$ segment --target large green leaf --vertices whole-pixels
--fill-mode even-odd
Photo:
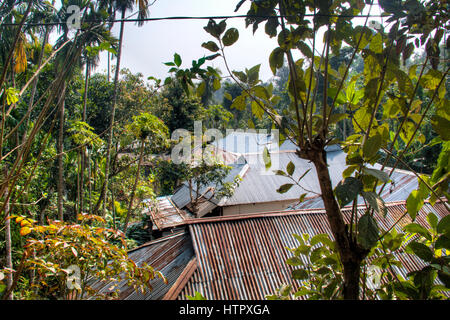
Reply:
[[[286,169],[288,174],[291,175],[292,175],[295,169],[295,166],[293,162],[291,161],[290,161],[287,166]]]
[[[361,181],[353,177],[349,177],[339,182],[334,191],[340,205],[344,206],[354,200],[357,196],[363,189],[363,185]]]
[[[447,215],[441,219],[437,225],[437,232],[445,234],[450,235],[450,215]]]
[[[182,61],[182,60],[179,54],[175,53],[174,56],[174,62],[178,68],[179,66],[180,68]]]
[[[420,195],[419,191],[414,189],[408,197],[406,203],[407,211],[409,215],[414,222],[415,219],[417,214],[422,207],[424,202],[424,200]]]
[[[385,172],[380,170],[368,168],[364,167],[362,170],[364,174],[370,175],[375,177],[382,182],[385,183],[389,182],[389,175]]]
[[[369,249],[373,247],[376,243],[378,239],[379,231],[376,221],[371,215],[366,213],[358,220],[358,241],[364,248]]]
[[[421,235],[425,237],[426,239],[431,241],[432,239],[431,235],[426,228],[416,223],[411,223],[407,225],[404,228],[405,231],[411,233],[416,233]]]
[[[369,204],[371,208],[372,208],[384,217],[385,217],[387,213],[387,209],[384,201],[377,193],[373,192],[362,192],[362,195],[364,198]]]
[[[277,69],[281,68],[283,66],[284,62],[284,52],[281,48],[277,47],[271,53],[269,57],[269,62],[271,70],[274,76],[275,74],[276,76]]]
[[[202,46],[203,47],[213,52],[216,52],[220,50],[220,49],[217,44],[213,41],[210,41],[203,43]]]
[[[277,189],[277,192],[281,194],[285,193],[289,191],[293,185],[292,183],[286,183],[288,184],[284,184]]]
[[[418,242],[411,242],[407,247],[407,251],[410,251],[421,259],[426,262],[430,262],[433,258],[433,253],[430,248],[423,244]]]
[[[368,138],[364,144],[363,147],[363,154],[366,159],[370,159],[377,154],[382,144],[382,139],[381,135],[377,133],[373,136]]]
[[[235,28],[229,28],[225,33],[222,39],[223,44],[226,46],[230,46],[234,44],[238,39],[239,37],[239,33],[237,29]]]

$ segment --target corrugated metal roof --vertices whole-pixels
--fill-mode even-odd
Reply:
[[[292,255],[285,247],[293,248],[299,245],[292,235],[307,233],[311,236],[323,233],[331,234],[324,210],[314,209],[296,211],[242,215],[196,219],[191,220],[189,226],[198,263],[198,267],[179,295],[177,299],[186,299],[187,294],[193,296],[197,290],[208,299],[214,300],[219,299],[264,299],[265,295],[272,294],[284,283],[291,283],[295,290],[298,286],[296,282],[292,283],[291,278],[292,267],[286,264],[286,260]],[[376,216],[380,228],[385,230],[392,226],[398,219],[402,218],[396,229],[412,221],[406,213],[405,202],[387,203],[388,213],[386,217]],[[434,212],[439,219],[449,214],[443,203],[438,203],[433,207],[427,202],[417,216],[416,222],[428,228],[426,216],[429,212]],[[404,268],[398,271],[404,276],[409,272],[425,266],[422,261],[405,253],[397,257],[404,263]],[[352,208],[346,208],[343,212],[347,222]],[[363,213],[365,208],[360,208],[359,213]]]
[[[171,201],[179,208],[184,208],[191,202],[190,191],[189,187],[187,182],[185,182],[179,186],[171,197]],[[243,158],[242,159],[231,165],[230,164],[231,169],[230,171],[223,181],[224,183],[231,182],[239,175],[244,175],[248,167]],[[209,199],[208,202],[216,205],[214,206],[207,207],[212,210],[217,206],[222,199],[218,199],[213,196],[212,197],[211,188],[217,188],[217,186],[212,184],[207,186],[202,187],[199,191],[200,195],[204,194],[204,198]]]
[[[171,287],[177,280],[187,265],[194,257],[191,238],[188,232],[182,232],[177,234],[172,235],[152,241],[133,250],[128,253],[129,258],[133,260],[136,264],[140,266],[145,262],[156,270],[161,272],[168,279],[168,284],[166,284],[159,278],[150,281],[153,290],[143,294],[139,291],[135,291],[134,288],[127,286],[127,281],[125,280],[118,283],[119,295],[119,300],[161,300]],[[103,294],[110,292],[111,282],[101,281],[95,281],[89,285]]]
[[[157,197],[157,204],[152,205],[148,210],[143,213],[149,213],[152,220],[155,226],[160,230],[165,229],[170,227],[174,227],[184,223],[184,220],[192,217],[189,213],[184,210],[180,209],[176,207],[168,196]]]
[[[405,170],[395,169],[395,170],[390,178],[392,180],[385,187],[380,195],[385,202],[393,202],[406,200],[413,190],[418,189],[418,183],[416,175],[413,173]],[[287,210],[305,209],[312,208],[323,208],[324,206],[321,196],[317,196],[307,197],[302,203],[291,206]],[[387,167],[383,170],[389,174],[392,169]],[[358,203],[363,203],[363,199],[360,195],[358,198]],[[373,167],[377,169],[381,169],[381,165],[375,164]],[[377,193],[381,189],[381,185],[377,187]]]
[[[266,170],[262,154],[245,155],[249,168],[232,196],[223,203],[224,206],[243,204],[290,200],[294,202],[304,193],[307,193],[307,197],[317,196],[320,192],[320,186],[314,166],[310,161],[301,158],[294,152],[280,152],[271,154],[271,161],[272,165],[270,169]],[[347,167],[345,159],[346,155],[343,151],[334,149],[327,152],[327,158],[333,185],[336,185],[342,178],[342,173]],[[293,182],[290,178],[274,174],[274,170],[281,170],[285,171],[289,162],[294,163],[295,167],[293,178],[297,180],[308,170],[310,170],[301,181],[300,186],[294,185],[288,192],[281,194],[276,191],[281,185]]]

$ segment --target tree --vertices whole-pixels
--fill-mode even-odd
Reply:
[[[118,96],[120,64],[122,51],[123,35],[125,23],[125,17],[126,11],[133,9],[133,0],[114,0],[110,2],[114,5],[115,12],[117,10],[121,15],[121,19],[117,55],[117,59],[115,68],[114,85],[110,123],[106,151],[105,180],[101,192],[101,197],[105,207],[106,203],[106,200],[110,167],[111,155],[111,151],[115,122],[115,113]],[[143,23],[143,19],[148,15],[148,0],[143,0],[141,1],[137,1],[139,6],[138,17],[139,21],[138,24],[140,27]],[[100,204],[98,201],[95,211],[97,211]]]
[[[233,99],[233,105],[244,108],[250,100],[252,112],[259,117],[264,111],[280,130],[283,136],[298,145],[297,156],[312,162],[317,172],[323,201],[342,267],[342,294],[345,299],[359,299],[361,266],[374,246],[382,238],[372,212],[383,210],[383,201],[375,191],[377,186],[384,186],[389,180],[389,175],[380,170],[371,171],[367,166],[376,163],[381,150],[396,159],[394,169],[414,139],[418,129],[431,109],[431,105],[435,106],[433,129],[447,142],[448,136],[443,130],[449,119],[444,83],[449,69],[438,70],[438,46],[444,33],[443,24],[448,18],[443,6],[437,3],[412,1],[384,2],[379,4],[390,16],[387,22],[393,24],[388,32],[383,26],[374,29],[368,26],[369,14],[362,25],[356,25],[351,17],[360,13],[365,8],[371,9],[372,4],[367,5],[362,1],[252,1],[246,20],[247,27],[252,25],[254,33],[261,23],[265,22],[265,32],[271,37],[277,37],[279,46],[270,53],[269,60],[273,73],[283,66],[286,57],[289,70],[288,92],[290,99],[289,113],[280,115],[275,109],[272,89],[261,85],[258,65],[244,71],[229,70],[225,54],[226,48],[236,42],[240,36],[235,28],[226,29],[226,21],[217,23],[211,19],[204,29],[215,39],[206,49],[217,48],[225,60],[228,73],[242,90],[242,94]],[[420,190],[412,193],[407,202],[408,212],[413,220],[424,198],[430,195],[433,203],[442,195],[448,196],[441,184],[449,181],[445,174],[449,167],[438,162],[431,180],[423,176],[419,177]],[[325,146],[339,142],[347,153],[348,168],[344,173],[343,180],[333,189],[327,164]],[[415,73],[417,66],[405,73],[400,67],[400,62],[409,58],[414,48],[425,46],[429,63],[422,66],[418,77]],[[368,208],[363,216],[353,213],[349,225],[344,220],[340,208],[351,203],[356,208],[358,195],[362,195]],[[335,139],[332,128],[337,123],[347,118],[351,119],[354,133],[343,141]],[[348,64],[342,63],[336,71],[330,64],[332,54],[337,55],[344,43],[352,47],[353,51]],[[360,51],[364,60],[363,72],[347,81],[352,62]],[[342,114],[334,113],[346,87],[350,95],[351,107]],[[316,34],[319,29],[325,30],[322,56],[315,55],[317,46]],[[357,79],[363,84],[362,95],[355,96],[359,88],[348,89]],[[405,142],[405,146],[396,156],[393,152],[398,138]],[[428,98],[424,101],[418,100],[415,95],[420,86]],[[420,37],[408,43],[410,26]],[[294,61],[292,51],[298,49],[304,57]],[[307,9],[314,14],[310,20]],[[423,20],[418,19],[417,12],[422,14]],[[288,174],[296,168],[289,166]],[[244,1],[239,1],[238,10]]]
[[[127,214],[124,225],[123,232],[125,233],[127,229],[130,218],[132,214],[132,209],[135,196],[135,192],[139,181],[141,167],[143,162],[145,146],[146,142],[151,143],[152,149],[155,150],[166,144],[167,144],[168,134],[168,129],[160,119],[148,113],[143,113],[133,118],[133,122],[129,126],[129,130],[140,143],[139,152],[139,158],[135,180],[131,192]]]

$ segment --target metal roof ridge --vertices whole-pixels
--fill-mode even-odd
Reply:
[[[310,208],[306,209],[287,210],[281,211],[271,211],[256,213],[240,214],[236,214],[225,216],[189,219],[185,220],[185,224],[189,225],[196,224],[204,223],[230,221],[234,221],[246,219],[261,218],[274,217],[294,215],[309,214],[322,214],[326,212],[324,208]],[[389,207],[401,205],[406,205],[406,200],[402,200],[398,201],[394,201],[385,203],[385,207]],[[341,210],[348,210],[353,207],[350,205],[341,208]],[[357,209],[363,208],[367,207],[363,204],[358,205]],[[430,201],[424,201],[427,203]]]

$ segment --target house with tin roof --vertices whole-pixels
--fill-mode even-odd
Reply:
[[[222,139],[213,142],[216,151],[232,169],[225,181],[232,181],[235,177],[239,176],[241,180],[231,197],[215,198],[213,194],[214,186],[210,186],[212,190],[203,189],[204,199],[196,218],[207,216],[221,216],[278,211],[292,209],[323,208],[318,177],[312,163],[299,157],[296,153],[296,146],[289,139],[279,144],[276,135],[238,131],[232,132]],[[180,185],[173,194],[158,198],[159,204],[154,205],[146,211],[152,220],[154,229],[161,231],[170,229],[183,224],[185,219],[193,218],[189,205],[191,201],[189,186],[186,182]],[[396,169],[391,176],[391,181],[384,189],[381,195],[385,202],[405,200],[410,193],[417,188],[417,178],[413,173],[403,170]],[[339,146],[334,145],[327,148],[327,160],[333,185],[336,186],[342,179],[342,173],[347,168],[346,155]],[[276,170],[286,170],[287,165],[292,162],[296,167],[292,177],[297,180],[304,175],[299,186],[295,185],[288,191],[284,193],[277,192],[278,188],[284,184],[293,182],[289,177],[274,174]],[[269,152],[271,165],[267,169],[264,154],[265,148]],[[304,200],[299,204],[299,197],[304,194]],[[373,168],[380,169],[380,165],[376,164]],[[390,173],[390,168],[385,168],[386,173]]]
[[[145,262],[164,274],[167,279],[167,285],[160,279],[150,280],[154,290],[142,293],[127,286],[126,279],[118,284],[120,300],[185,300],[199,291],[207,300],[263,300],[268,295],[273,295],[282,285],[289,284],[295,290],[299,288],[299,283],[291,278],[293,267],[287,264],[286,260],[294,255],[286,248],[295,248],[298,244],[293,234],[307,234],[311,237],[318,234],[327,234],[331,236],[331,232],[324,209],[299,209],[281,211],[186,219],[176,232],[145,244],[130,251],[129,256],[139,265]],[[380,229],[387,230],[393,226],[399,233],[402,226],[412,222],[408,214],[405,201],[386,203],[387,214],[385,216],[375,212],[374,216]],[[420,270],[426,266],[425,262],[403,250],[398,250],[393,258],[401,262],[401,266],[392,265],[390,272],[396,275],[404,277],[412,271]],[[430,227],[427,217],[432,212],[440,220],[449,215],[448,203],[439,200],[433,207],[427,200],[414,221],[426,229]],[[110,293],[111,283],[103,281],[93,281],[90,286],[104,294]],[[341,209],[347,224],[350,219],[352,209],[350,205]],[[363,214],[366,210],[365,206],[358,206],[358,213]]]

